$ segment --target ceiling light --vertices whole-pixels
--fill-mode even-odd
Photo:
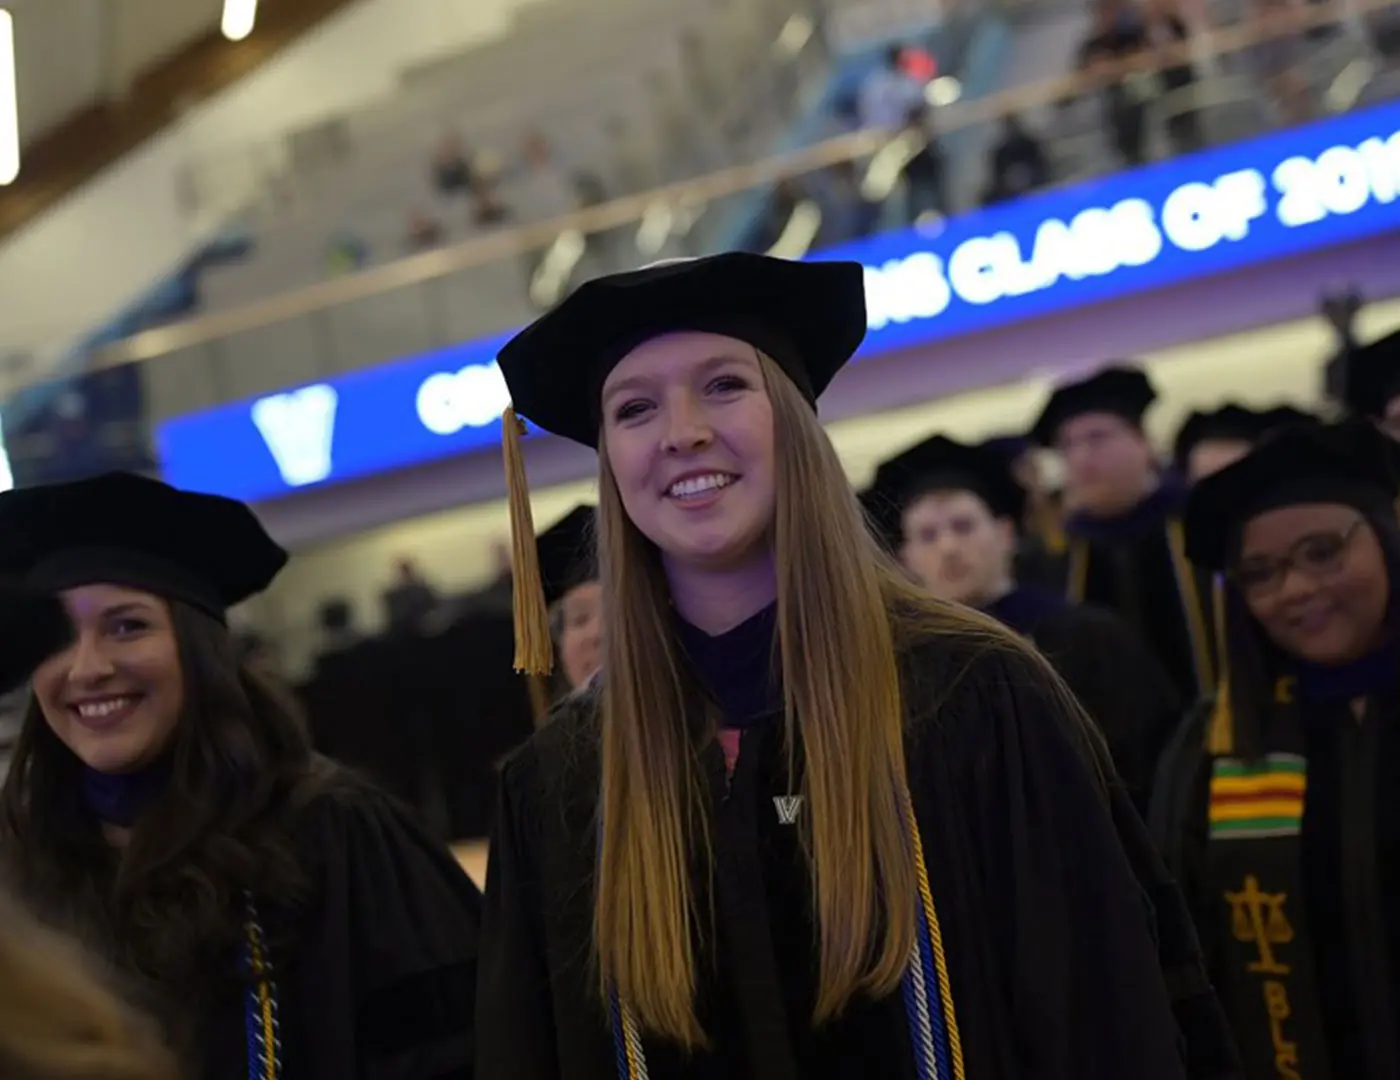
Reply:
[[[255,25],[257,6],[257,0],[225,0],[221,22],[221,32],[230,41],[242,41],[250,35]]]

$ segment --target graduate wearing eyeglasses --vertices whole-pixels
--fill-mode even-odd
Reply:
[[[1395,583],[1400,561],[1393,451],[1371,424],[1307,425],[1279,431],[1242,460],[1199,483],[1188,500],[1185,521],[1188,551],[1194,562],[1224,575],[1222,684],[1215,701],[1188,720],[1163,762],[1149,818],[1189,897],[1221,997],[1252,1080],[1299,1076],[1312,1080],[1388,1080],[1400,1074],[1397,1008],[1400,997],[1400,644]]]

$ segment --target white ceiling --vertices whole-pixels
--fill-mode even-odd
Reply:
[[[119,97],[136,74],[218,26],[222,0],[0,0],[14,17],[18,100],[21,144],[27,144],[84,107],[98,101]]]

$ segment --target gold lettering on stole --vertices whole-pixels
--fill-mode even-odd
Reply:
[[[1263,998],[1269,1021],[1276,1073],[1280,1080],[1302,1080],[1296,1043],[1285,1036],[1285,1024],[1292,1016],[1286,981],[1292,969],[1275,954],[1275,947],[1293,942],[1294,930],[1284,910],[1288,894],[1262,892],[1257,877],[1251,874],[1245,876],[1243,889],[1238,892],[1226,892],[1225,897],[1231,907],[1232,934],[1239,942],[1255,945],[1257,957],[1246,965],[1246,972],[1267,976],[1263,981]]]

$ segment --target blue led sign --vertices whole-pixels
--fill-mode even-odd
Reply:
[[[1400,227],[1400,104],[1393,103],[954,217],[935,234],[907,230],[824,251],[813,258],[858,260],[865,265],[870,328],[861,356],[918,345],[1369,237]],[[494,356],[507,334],[391,363],[252,402],[236,403],[170,420],[156,434],[166,478],[177,485],[259,501],[306,486],[360,477],[497,443],[506,393]]]

